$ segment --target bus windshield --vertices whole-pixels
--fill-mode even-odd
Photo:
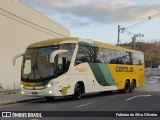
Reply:
[[[54,75],[54,64],[49,62],[50,58],[50,54],[54,51],[57,50],[57,47],[53,46],[51,47],[43,47],[37,48],[27,49],[25,54],[22,66],[22,78],[29,79],[40,79],[50,77]]]
[[[33,48],[28,48],[25,53],[23,60],[21,72],[21,75],[22,81],[34,82],[47,81],[56,77],[68,71],[71,60],[75,46],[75,44],[71,43],[66,43],[64,44],[59,44],[61,45],[43,47]],[[60,50],[68,50],[68,52],[64,53],[59,53],[55,58],[54,63],[50,63],[50,57],[51,53],[59,49]]]

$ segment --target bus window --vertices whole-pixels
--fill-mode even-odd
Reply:
[[[142,65],[144,60],[144,55],[139,53],[133,53],[133,64],[136,65]]]
[[[132,53],[130,52],[126,52],[125,60],[125,64],[132,65],[133,64],[132,57]]]
[[[85,45],[79,45],[79,46],[76,58],[75,63],[75,65],[86,62],[90,62],[90,53],[89,46]]]
[[[139,55],[137,53],[133,53],[133,64],[135,65],[139,65]]]
[[[108,55],[109,53],[109,49],[103,48],[99,48],[97,55],[97,61],[101,63],[107,63],[105,64],[109,63],[109,59]]]
[[[139,65],[142,65],[144,60],[144,55],[143,54],[139,54]]]
[[[76,44],[74,43],[63,43],[65,44],[61,44],[59,49],[64,49],[69,51],[66,53],[64,53],[65,55],[60,54],[58,58],[59,65],[59,69],[58,67],[59,71],[63,71],[64,72],[68,71],[72,57]],[[62,67],[63,68],[60,67],[61,65]]]
[[[62,44],[60,48],[61,49],[66,49],[69,51],[65,53],[62,53],[58,54],[58,59],[57,68],[57,72],[58,74],[62,74],[68,71],[69,67],[72,57],[75,46],[76,45],[70,44]]]
[[[66,63],[67,64],[66,58],[67,54],[65,53],[60,53],[62,54],[58,54],[58,58],[57,69],[57,73],[61,73],[59,74],[66,72],[68,70],[67,67]]]
[[[94,63],[98,63],[102,62],[97,59],[97,58],[99,50],[99,48],[94,46],[90,46],[90,62]]]

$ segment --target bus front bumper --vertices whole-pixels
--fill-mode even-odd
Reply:
[[[42,96],[59,96],[59,95],[55,93],[57,93],[53,88],[52,86],[51,88],[47,88],[38,90],[29,89],[21,88],[21,94],[25,96],[39,97]]]

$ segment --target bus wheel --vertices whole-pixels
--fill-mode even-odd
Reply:
[[[45,97],[47,101],[51,101],[50,102],[54,100],[54,97]]]
[[[130,85],[129,81],[126,81],[125,84],[124,91],[123,89],[124,93],[128,93],[130,90]]]
[[[130,88],[130,92],[133,92],[134,91],[136,86],[135,85],[135,81],[132,81]]]
[[[77,83],[75,87],[73,98],[74,100],[78,100],[81,99],[82,95],[82,90],[79,84]]]

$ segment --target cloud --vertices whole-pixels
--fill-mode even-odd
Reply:
[[[137,5],[130,0],[80,0],[24,0],[22,1],[30,5],[47,16],[48,16],[59,22],[63,24],[64,23],[68,25],[69,26],[75,27],[97,25],[103,25],[110,24],[127,22],[131,22],[139,20],[146,19],[150,16],[154,15],[158,13],[157,9],[159,9],[160,8],[160,4],[156,5],[158,4]]]

